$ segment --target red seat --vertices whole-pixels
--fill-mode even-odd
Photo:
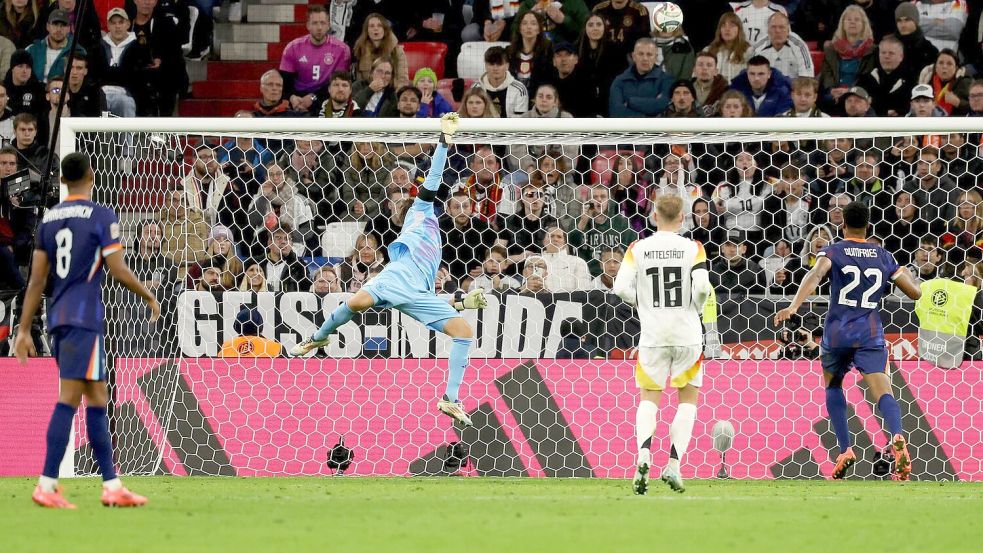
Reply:
[[[807,48],[811,51],[816,51],[820,50],[818,41],[806,41]]]
[[[443,96],[446,100],[452,104],[455,110],[458,110],[459,104],[453,97],[452,89],[455,79],[449,78],[439,80],[437,87],[437,92]],[[463,90],[466,91],[474,85],[475,79],[463,79],[464,83]]]
[[[445,71],[445,61],[448,51],[448,47],[445,43],[431,42],[407,42],[402,44],[407,59],[409,76],[411,80],[417,70],[424,67],[429,67],[435,71],[438,79],[443,79]]]
[[[824,52],[820,51],[811,51],[810,53],[814,65],[815,75],[818,76],[821,70],[822,65],[824,60]]]

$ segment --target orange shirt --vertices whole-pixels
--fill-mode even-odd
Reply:
[[[280,356],[283,347],[278,342],[261,337],[253,336],[241,336],[224,343],[219,356],[222,357],[247,357],[270,358]]]

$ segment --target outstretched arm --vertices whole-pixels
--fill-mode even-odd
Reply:
[[[916,301],[921,298],[922,294],[921,289],[910,272],[906,267],[902,267],[898,271],[894,281],[898,287],[903,292],[911,299]]]
[[[820,256],[815,265],[804,278],[800,287],[789,306],[781,310],[776,313],[774,320],[776,326],[781,324],[795,314],[806,298],[814,294],[817,287],[822,281],[832,266],[832,262],[825,256]]]
[[[141,297],[145,302],[152,312],[148,322],[153,323],[160,317],[160,306],[153,294],[139,281],[129,268],[125,262],[121,251],[116,251],[105,258],[106,265],[115,280],[122,284],[129,290]]]
[[[418,196],[420,200],[430,202],[434,201],[441,184],[446,162],[448,145],[452,140],[452,136],[456,132],[459,118],[457,113],[451,112],[441,116],[441,133],[439,142],[431,158],[431,166]]]

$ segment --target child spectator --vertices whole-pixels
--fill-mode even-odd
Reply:
[[[505,247],[500,245],[494,245],[488,252],[481,266],[481,274],[473,278],[468,291],[479,289],[503,292],[518,290],[521,286],[518,280],[511,276],[504,274],[509,265],[508,253]]]
[[[419,89],[422,95],[420,105],[418,117],[434,117],[438,118],[446,113],[454,111],[453,106],[436,90],[437,84],[437,76],[433,69],[427,67],[419,69],[414,76],[413,81],[413,85]]]

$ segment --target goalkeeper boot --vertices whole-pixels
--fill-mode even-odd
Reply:
[[[121,487],[115,490],[104,488],[101,499],[103,505],[109,507],[137,507],[145,505],[148,501],[147,498],[129,491],[126,487]]]
[[[294,357],[299,356],[303,356],[316,349],[327,346],[330,341],[330,336],[320,341],[310,338],[288,350],[288,355]]]
[[[850,468],[855,464],[857,459],[851,447],[837,457],[835,466],[832,475],[832,479],[843,479]]]
[[[76,509],[76,506],[63,497],[61,486],[57,487],[54,492],[45,492],[39,484],[35,489],[32,495],[32,499],[37,505],[48,508],[61,509]]]
[[[895,471],[894,478],[900,481],[904,481],[908,480],[911,472],[911,459],[905,438],[901,434],[896,434],[892,440],[892,447],[895,458]]]
[[[639,452],[635,475],[632,484],[634,494],[639,495],[645,495],[648,489],[650,466],[651,461],[650,456],[650,450],[646,448],[641,448]]]
[[[685,486],[682,478],[678,470],[674,468],[666,467],[661,474],[661,480],[669,486],[673,491],[681,493],[685,491]]]
[[[470,418],[464,410],[461,401],[451,401],[445,398],[441,398],[437,404],[438,410],[452,418],[463,427],[471,427],[473,424]]]

